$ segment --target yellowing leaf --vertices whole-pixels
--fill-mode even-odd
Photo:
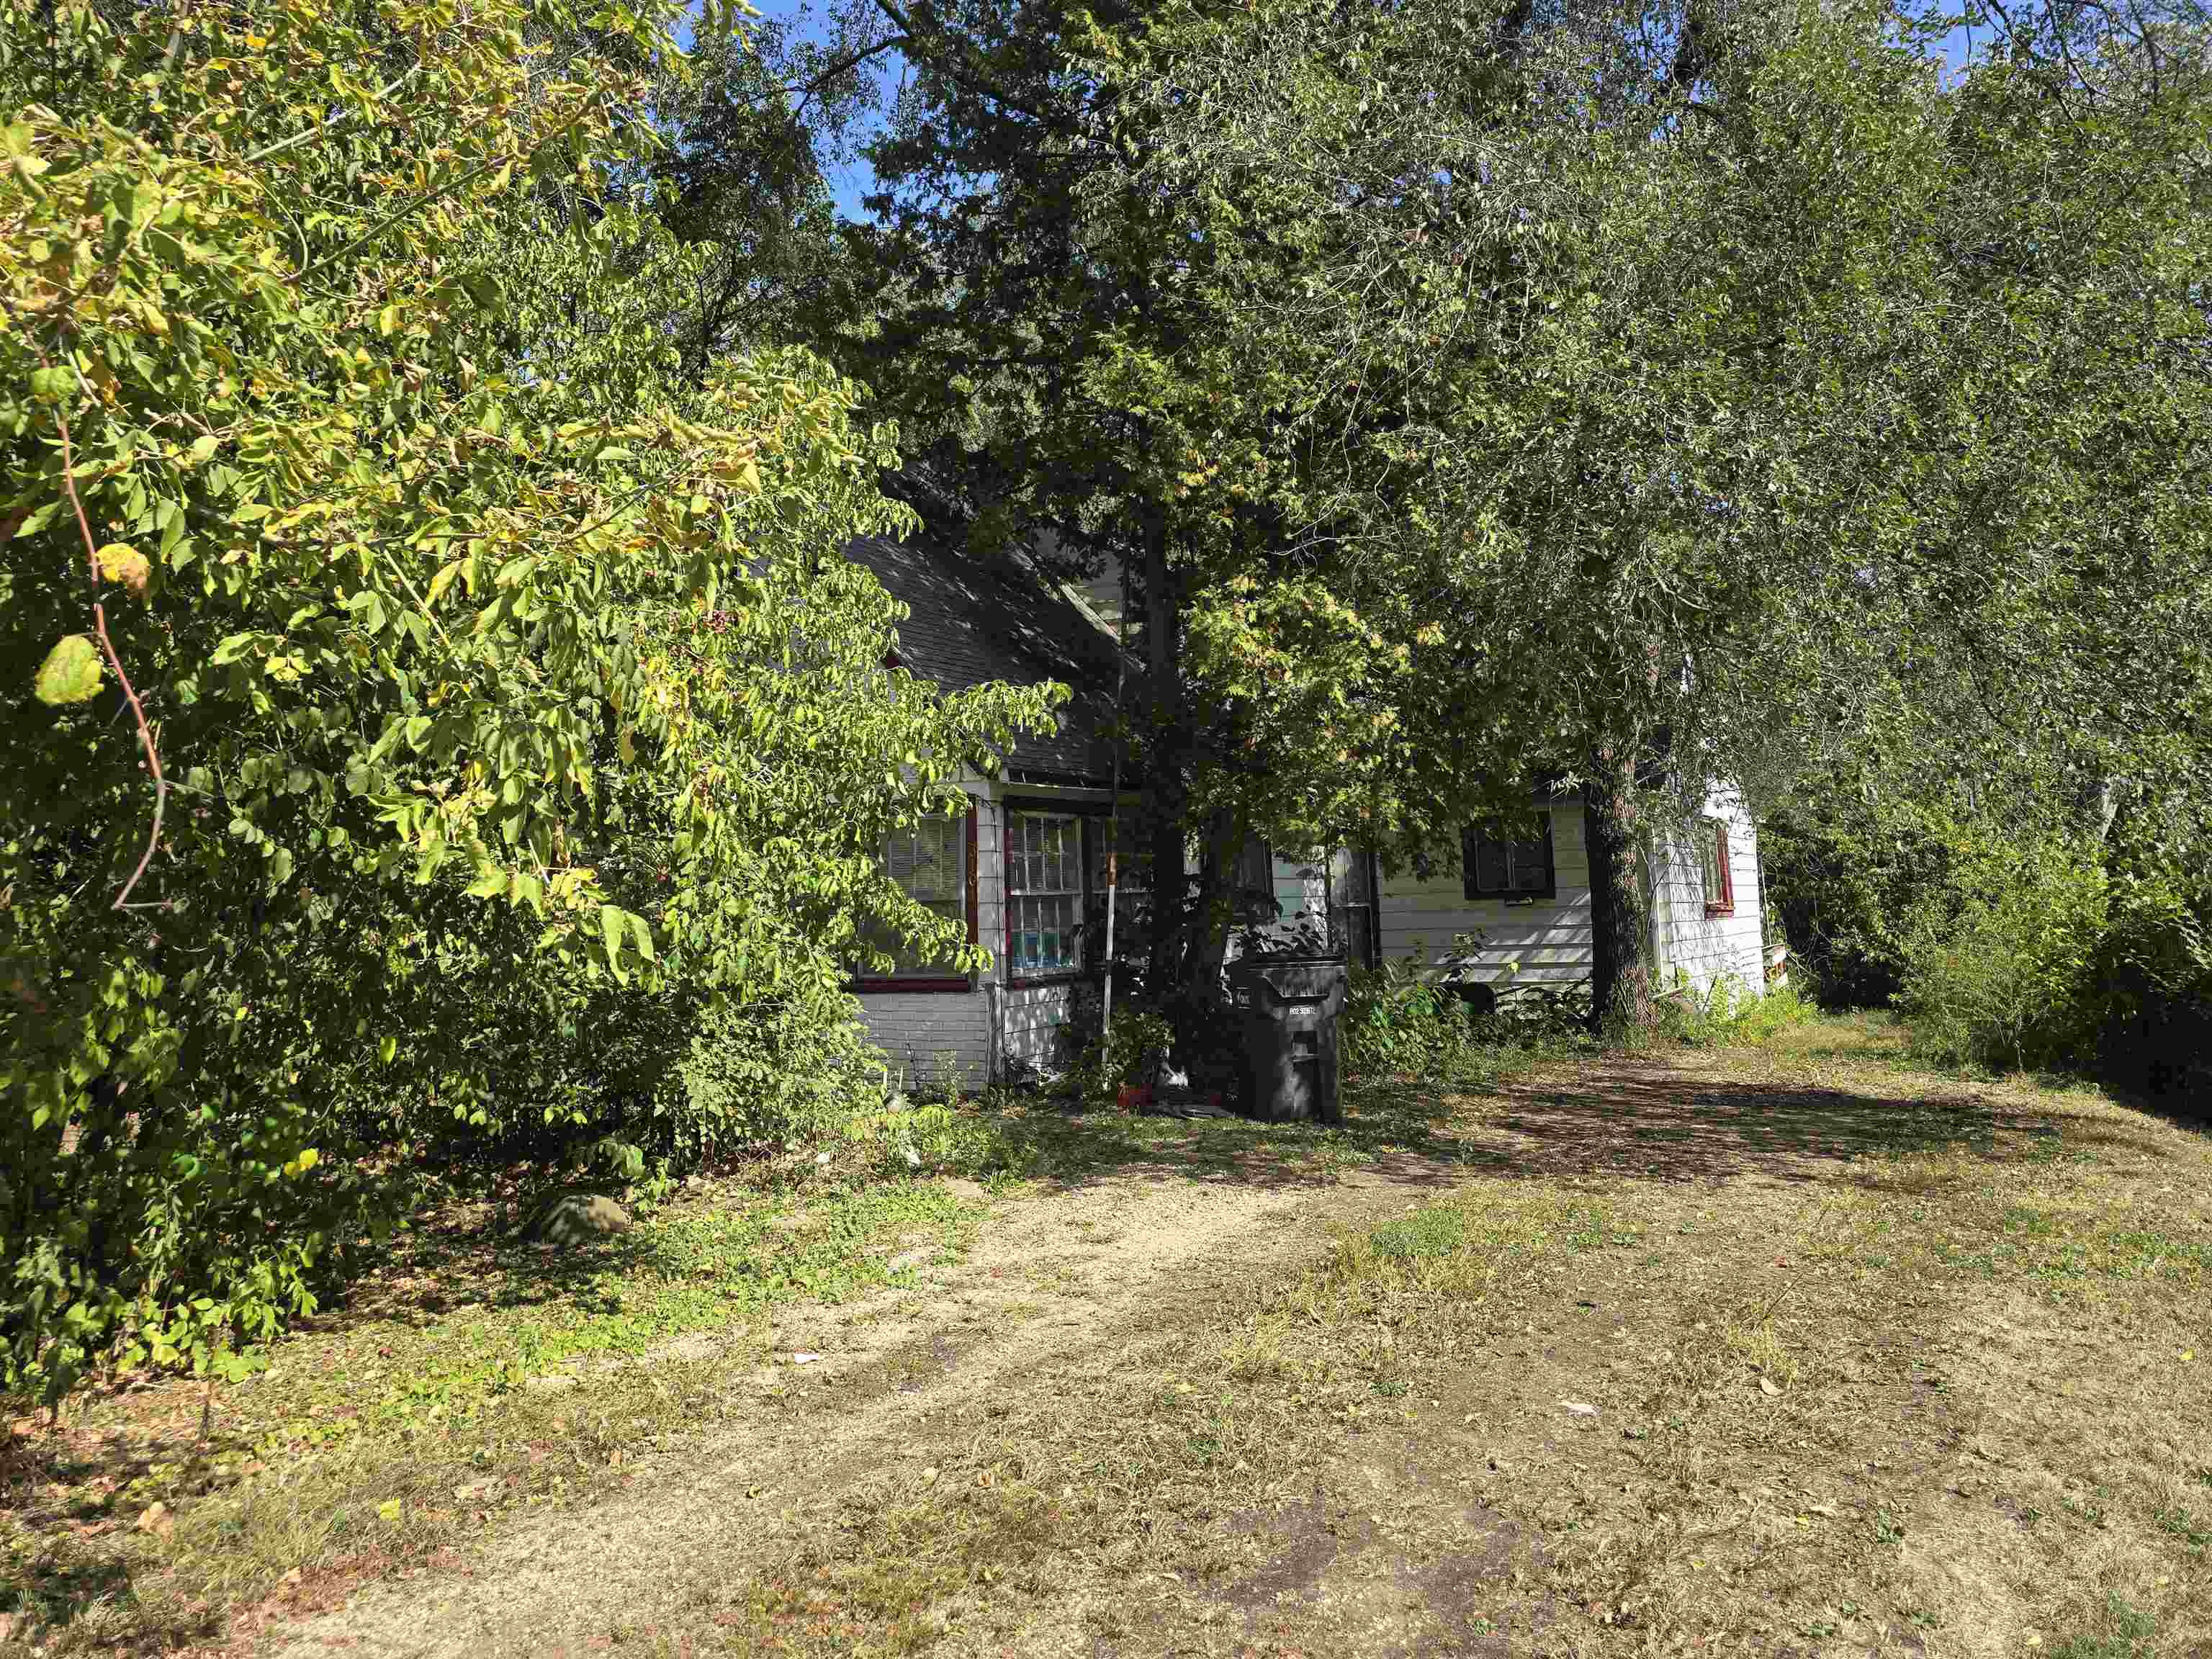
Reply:
[[[89,636],[77,633],[65,636],[52,647],[37,672],[33,689],[38,700],[50,706],[64,706],[87,702],[98,693],[102,678],[98,648]]]
[[[103,579],[126,587],[135,594],[143,597],[147,587],[150,569],[148,560],[132,546],[120,543],[111,543],[100,547],[95,556],[95,562]]]
[[[401,313],[397,305],[387,305],[379,313],[377,325],[380,334],[387,337],[397,333],[401,326]]]

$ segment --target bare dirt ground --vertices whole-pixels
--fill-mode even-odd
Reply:
[[[263,1576],[161,1629],[236,1655],[930,1654],[1302,1659],[1424,1655],[1902,1654],[2114,1659],[2212,1654],[2212,1144],[2203,1133],[2081,1091],[1937,1078],[1905,1069],[1877,1027],[1819,1024],[1754,1051],[1670,1051],[1549,1063],[1480,1090],[1400,1081],[1356,1096],[1346,1129],[1325,1136],[1212,1123],[1144,1128],[1106,1113],[1060,1124],[1042,1174],[994,1198],[969,1185],[951,1197],[987,1212],[964,1252],[917,1250],[918,1272],[838,1306],[784,1305],[767,1331],[695,1331],[604,1372],[586,1363],[512,1396],[496,1467],[532,1493],[380,1552],[303,1542],[281,1588],[270,1519],[203,1521],[194,1559],[220,1559],[225,1525],[265,1557]],[[403,1521],[479,1502],[444,1464],[416,1474]],[[86,1651],[131,1626],[88,1610],[50,1648]],[[352,1484],[298,1488],[289,1525],[363,1488]]]
[[[970,1256],[922,1289],[778,1318],[773,1363],[729,1378],[714,1425],[642,1456],[599,1502],[513,1520],[477,1547],[258,1637],[281,1656],[750,1652],[1063,1656],[1781,1653],[2129,1656],[2212,1652],[2212,1419],[2203,1382],[2212,1352],[2212,1153],[2202,1136],[2083,1094],[1936,1080],[1802,1038],[1793,1052],[1604,1060],[1544,1069],[1480,1097],[1437,1096],[1419,1145],[1331,1171],[1162,1158],[1044,1184],[996,1206]]]

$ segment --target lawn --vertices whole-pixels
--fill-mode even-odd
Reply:
[[[7,1488],[18,1636],[42,1613],[59,1649],[220,1636],[273,1651],[1266,1655],[1737,1653],[2183,1656],[2212,1645],[2212,1145],[2203,1133],[2079,1090],[1914,1072],[1884,1022],[1793,1027],[1756,1048],[1556,1056],[1455,1079],[1376,1082],[1331,1132],[1015,1109],[964,1126],[962,1181],[879,1188],[837,1179],[696,1194],[558,1273],[457,1225],[238,1389],[161,1386],[97,1401],[60,1431],[19,1437]]]

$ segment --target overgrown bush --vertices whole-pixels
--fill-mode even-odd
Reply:
[[[2116,1081],[2156,1093],[2212,1103],[2212,883],[2185,887],[2172,877],[2126,875],[2112,882],[2106,928],[2092,955],[2087,978],[2092,989],[2100,1072]]]
[[[1767,890],[1791,954],[1793,976],[1803,979],[1808,996],[1824,1007],[1887,1007],[1905,983],[1911,940],[1933,914],[1947,915],[1953,854],[1942,828],[1906,810],[1880,811],[1867,802],[1830,794],[1760,825],[1759,854]]]
[[[0,1389],[58,1397],[107,1358],[205,1365],[311,1306],[441,1162],[585,1152],[620,1174],[835,1117],[857,1066],[834,988],[887,936],[934,947],[963,969],[982,954],[889,879],[878,849],[892,825],[963,803],[956,775],[1048,717],[1050,689],[982,687],[943,696],[887,661],[900,609],[839,546],[910,522],[876,488],[893,434],[858,421],[860,392],[806,353],[765,349],[684,374],[666,324],[702,258],[620,192],[660,129],[648,116],[701,14],[659,0],[578,8],[563,0],[179,8],[156,27],[128,6],[13,7],[0,66],[0,661],[17,665],[0,696]]]
[[[1905,977],[1896,1003],[1912,1022],[1917,1047],[1935,1059],[1997,1069],[2083,1067],[2095,1058],[2105,1000],[2095,986],[2093,969],[2111,913],[2106,871],[2093,852],[2054,838],[2024,848],[1966,842],[1958,854],[1959,908],[1951,917],[1924,915],[1906,943]]]
[[[1363,1079],[1397,1073],[1439,1070],[1463,1055],[1471,1041],[1467,1010],[1455,994],[1423,977],[1419,961],[1413,957],[1386,957],[1376,968],[1353,967],[1340,1028],[1340,1065],[1346,1076]]]

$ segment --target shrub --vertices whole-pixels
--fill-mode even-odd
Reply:
[[[1759,847],[1767,888],[1797,975],[1804,978],[1811,998],[1828,1008],[1879,1007],[1889,1005],[1905,982],[1910,940],[1931,911],[1948,915],[1952,851],[1942,830],[1908,811],[1881,813],[1854,799],[1831,797],[1761,824]]]
[[[2097,1004],[2094,1011],[2100,1069],[2108,1078],[2156,1093],[2212,1099],[2212,886],[2185,890],[2171,878],[2127,876],[2114,881],[2106,925],[2092,956],[2088,979]]]
[[[1455,994],[1424,979],[1417,958],[1386,958],[1377,968],[1353,968],[1340,1029],[1340,1061],[1346,1074],[1358,1078],[1434,1069],[1460,1056],[1469,1045],[1471,1035],[1467,1011]]]
[[[1956,916],[1944,922],[1925,918],[1907,942],[1905,977],[1896,1002],[1914,1023],[1916,1047],[1935,1059],[1992,1068],[2066,1068],[2086,1066],[2094,1058],[2100,1010],[2092,969],[2109,916],[2108,882],[2101,863],[2064,842],[2051,839],[2021,850],[1969,845],[1961,850],[1962,902]]]
[[[1793,984],[1786,984],[1761,996],[1753,995],[1742,980],[1733,974],[1720,977],[1701,995],[1678,970],[1677,987],[1657,1004],[1658,1027],[1661,1036],[1689,1046],[1705,1048],[1754,1046],[1808,1018],[1812,1011]]]

